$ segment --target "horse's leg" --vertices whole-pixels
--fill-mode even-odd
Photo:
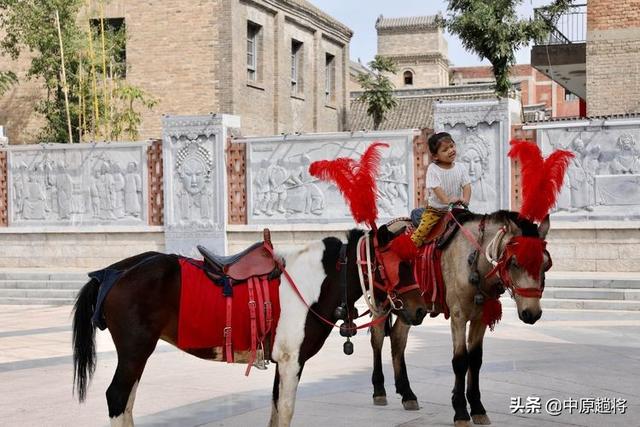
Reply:
[[[384,385],[384,377],[382,365],[382,351],[385,335],[385,324],[387,320],[372,326],[370,329],[371,337],[371,344],[373,352],[373,365],[372,382],[374,390],[373,397],[373,401],[374,405],[383,406],[387,405],[386,391]]]
[[[407,372],[404,354],[406,346],[408,334],[411,326],[397,318],[392,329],[391,337],[392,355],[395,379],[396,392],[402,396],[402,403],[405,410],[419,410],[419,405],[416,396],[411,389],[408,377]]]
[[[280,379],[278,365],[276,364],[272,394],[272,410],[269,425],[269,427],[278,427],[278,403],[279,399]]]
[[[482,364],[483,346],[483,338],[487,327],[479,317],[478,319],[471,321],[468,340],[468,348],[469,368],[467,382],[467,389],[466,396],[471,408],[471,416],[474,424],[483,425],[487,425],[491,424],[489,417],[486,415],[486,411],[481,402],[481,395],[479,387],[479,372]]]
[[[454,419],[455,427],[464,427],[471,426],[469,422],[470,418],[467,408],[465,394],[465,377],[469,366],[467,350],[465,341],[466,339],[466,320],[460,312],[451,311],[451,326],[453,345],[453,355],[452,364],[455,376],[455,383],[452,392],[452,404],[455,412]]]
[[[277,370],[276,380],[278,380],[278,391],[276,392],[274,383],[274,399],[270,424],[273,427],[286,427],[290,426],[295,407],[296,394],[303,366],[299,362],[297,355],[295,357],[285,353],[277,362],[278,365]]]

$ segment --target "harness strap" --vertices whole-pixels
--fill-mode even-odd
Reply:
[[[257,324],[256,303],[254,294],[254,290],[257,280],[254,276],[248,279],[248,287],[249,303],[248,301],[250,316],[251,347],[251,349],[248,364],[245,372],[245,376],[248,376],[256,358],[257,346]]]
[[[272,305],[270,295],[269,282],[266,278],[262,278],[261,284],[262,284],[264,299],[265,326],[265,330],[264,331],[265,335],[271,331],[272,325]]]
[[[262,337],[266,334],[266,329],[265,314],[263,292],[263,288],[259,279],[256,276],[254,284],[257,301],[257,316],[260,328],[259,341],[262,341]]]
[[[225,297],[226,303],[226,322],[224,330],[225,346],[226,359],[227,363],[233,363],[232,338],[232,297],[230,296]]]

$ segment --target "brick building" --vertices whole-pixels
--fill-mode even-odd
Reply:
[[[397,89],[417,89],[447,86],[449,82],[448,69],[448,45],[444,35],[444,29],[438,21],[438,16],[424,16],[393,18],[386,18],[381,15],[377,20],[375,26],[378,37],[377,54],[394,60],[398,67],[398,74],[389,76]]]
[[[530,114],[533,118],[554,117],[569,117],[579,115],[579,98],[568,90],[527,64],[515,65],[511,70],[510,77],[512,83],[519,84],[521,102],[526,120]],[[474,67],[451,67],[450,73],[453,86],[464,85],[484,84],[496,82],[490,66],[476,66]]]
[[[114,0],[106,4],[105,17],[109,20],[124,20],[127,35],[126,48],[126,79],[160,100],[153,112],[145,111],[141,128],[141,139],[161,136],[161,114],[189,114],[225,113],[239,115],[242,121],[242,130],[245,135],[260,135],[297,132],[336,131],[344,129],[348,104],[349,44],[353,31],[304,0],[166,0],[162,2],[143,0]],[[33,112],[33,106],[41,94],[37,83],[25,82],[15,87],[0,100],[0,125],[5,125],[11,143],[34,142],[35,131],[42,122]],[[19,64],[11,64],[7,58],[0,57],[0,69],[26,69],[26,59]]]

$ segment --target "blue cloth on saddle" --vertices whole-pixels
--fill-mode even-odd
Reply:
[[[92,318],[92,324],[102,330],[106,329],[107,326],[104,318],[102,314],[102,306],[107,295],[113,286],[126,270],[119,270],[111,268],[105,268],[105,269],[89,273],[88,275],[91,279],[95,279],[99,284],[99,288],[98,295]]]

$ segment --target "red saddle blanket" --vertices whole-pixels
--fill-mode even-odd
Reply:
[[[182,349],[212,348],[213,359],[240,362],[245,362],[250,359],[250,351],[266,337],[269,342],[264,343],[270,350],[280,313],[279,294],[279,279],[258,278],[253,284],[253,298],[250,297],[249,281],[233,285],[233,292],[229,301],[223,293],[223,286],[212,282],[203,270],[201,261],[181,257],[181,293],[178,323],[178,339],[177,346]],[[225,354],[226,335],[224,330],[228,327],[229,319],[231,328],[230,332],[233,355],[233,360],[228,360]],[[255,302],[254,320],[252,323],[251,302]],[[231,311],[230,319],[226,318],[230,307]],[[254,343],[253,335],[258,342]]]
[[[442,312],[447,320],[449,317],[449,310],[446,301],[446,293],[442,274],[441,263],[441,259],[442,251],[436,248],[436,242],[425,245],[419,249],[419,254],[415,264],[415,277],[423,292],[424,299],[433,317]]]

